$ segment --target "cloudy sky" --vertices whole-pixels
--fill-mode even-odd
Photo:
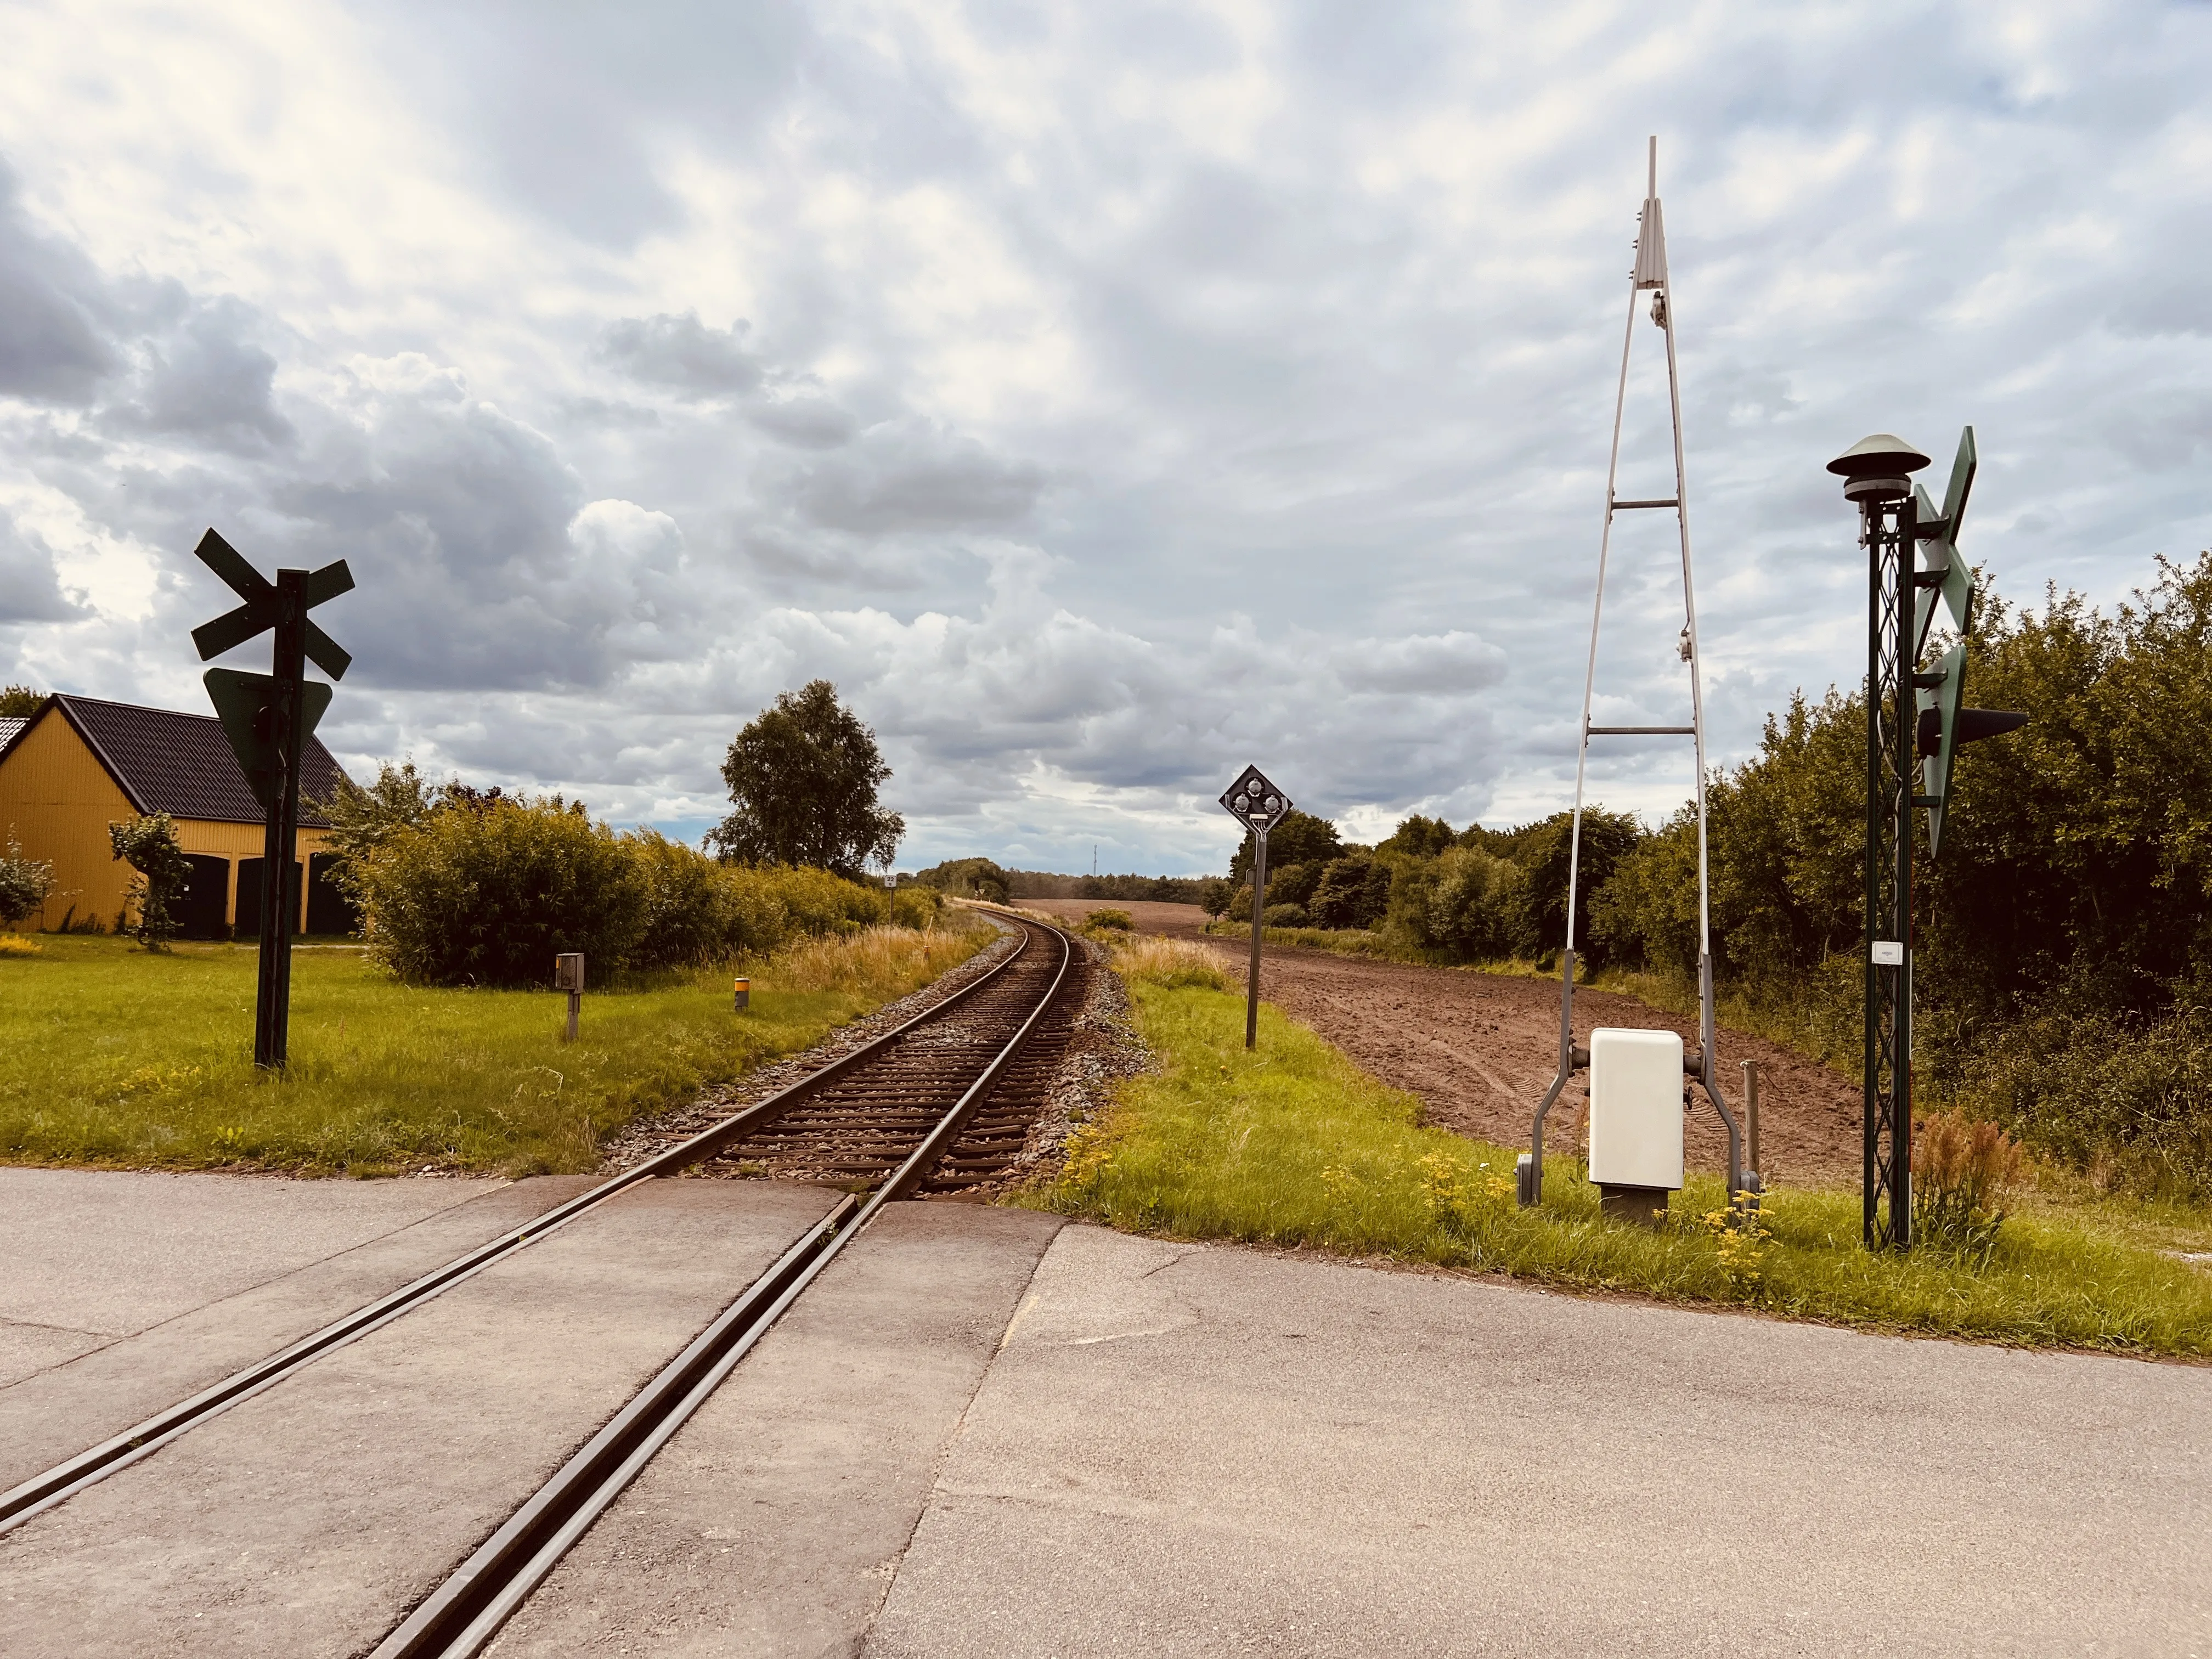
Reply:
[[[264,568],[348,558],[360,587],[317,614],[356,657],[324,734],[356,775],[390,757],[479,781],[580,793],[599,814],[696,836],[725,806],[716,765],[732,731],[782,690],[826,675],[880,734],[910,828],[902,866],[977,851],[1034,868],[1222,868],[1236,834],[1212,799],[1248,758],[1362,836],[1412,809],[1508,823],[1565,804],[1645,136],[1656,133],[1674,274],[1714,758],[1740,760],[1778,701],[1863,672],[1864,574],[1826,459],[1869,430],[1895,430],[1944,459],[1971,421],[1984,460],[1965,548],[2016,599],[2057,581],[2109,602],[2212,540],[2211,5],[2192,4],[1270,4],[1260,0],[1087,5],[841,0],[793,4],[67,4],[0,6],[0,679],[188,709],[205,706],[187,630],[230,602],[189,552],[211,524]],[[1671,722],[1687,705],[1668,530],[1650,514],[1623,536],[1600,715]],[[1687,756],[1646,750],[1595,760],[1601,799],[1656,812],[1687,792]],[[1663,494],[1663,381],[1634,380],[1624,493]]]

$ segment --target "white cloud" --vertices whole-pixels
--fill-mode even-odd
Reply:
[[[1662,132],[1716,757],[1741,757],[1789,689],[1856,676],[1864,578],[1824,459],[1872,428],[1942,452],[1971,419],[1985,457],[1967,550],[2021,597],[2055,578],[2108,599],[2211,538],[2212,310],[2196,254],[2212,191],[2212,15],[2200,8],[1927,7],[1318,10],[1242,0],[1188,8],[958,9],[901,0],[615,13],[214,3],[185,14],[94,1],[13,11],[0,91],[0,676],[191,706],[199,696],[185,632],[222,601],[188,550],[210,522],[264,564],[348,557],[361,584],[325,620],[357,657],[330,727],[356,758],[402,754],[680,825],[717,816],[720,747],[777,690],[827,673],[883,733],[920,857],[980,849],[1030,863],[1206,866],[1234,838],[1212,797],[1246,758],[1367,836],[1405,809],[1510,818],[1551,810],[1568,786],[1625,276],[1648,131]],[[1625,534],[1600,688],[1608,710],[1656,717],[1683,698],[1664,536]],[[1613,802],[1663,810],[1687,787],[1680,756],[1605,756],[1598,788]],[[1630,477],[1664,471],[1655,380],[1639,376]]]

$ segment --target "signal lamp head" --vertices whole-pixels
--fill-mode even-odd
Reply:
[[[1864,438],[1827,465],[1827,470],[1845,478],[1844,495],[1852,501],[1885,501],[1905,499],[1911,492],[1909,474],[1928,465],[1930,458],[1891,434],[1876,434]]]

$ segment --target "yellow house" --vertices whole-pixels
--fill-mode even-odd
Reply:
[[[265,817],[216,718],[55,694],[25,721],[0,720],[0,845],[15,839],[24,856],[52,863],[56,884],[33,924],[45,931],[92,921],[112,929],[126,910],[132,869],[112,857],[108,825],[145,813],[167,812],[192,866],[192,877],[179,915],[186,938],[258,934]],[[301,769],[301,807],[294,875],[301,884],[303,933],[345,933],[355,927],[350,908],[329,877],[328,822],[305,804],[331,798],[343,773],[319,740],[310,740]]]

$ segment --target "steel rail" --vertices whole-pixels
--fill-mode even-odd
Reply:
[[[1015,1033],[902,1164],[864,1203],[849,1195],[739,1297],[637,1395],[371,1652],[370,1659],[468,1659],[481,1650],[775,1323],[884,1208],[916,1188],[958,1136],[1036,1032],[1066,982],[1075,954],[1067,934],[1024,920],[1024,926],[1049,933],[1060,945],[1061,959],[1048,988]]]
[[[181,1435],[312,1363],[392,1322],[645,1181],[675,1173],[745,1138],[854,1069],[879,1057],[916,1028],[958,1006],[1010,969],[1029,949],[1032,935],[1024,934],[1019,945],[1000,963],[926,1010],[731,1117],[325,1325],[315,1332],[0,1494],[0,1534],[3,1534],[103,1478],[150,1455]]]

